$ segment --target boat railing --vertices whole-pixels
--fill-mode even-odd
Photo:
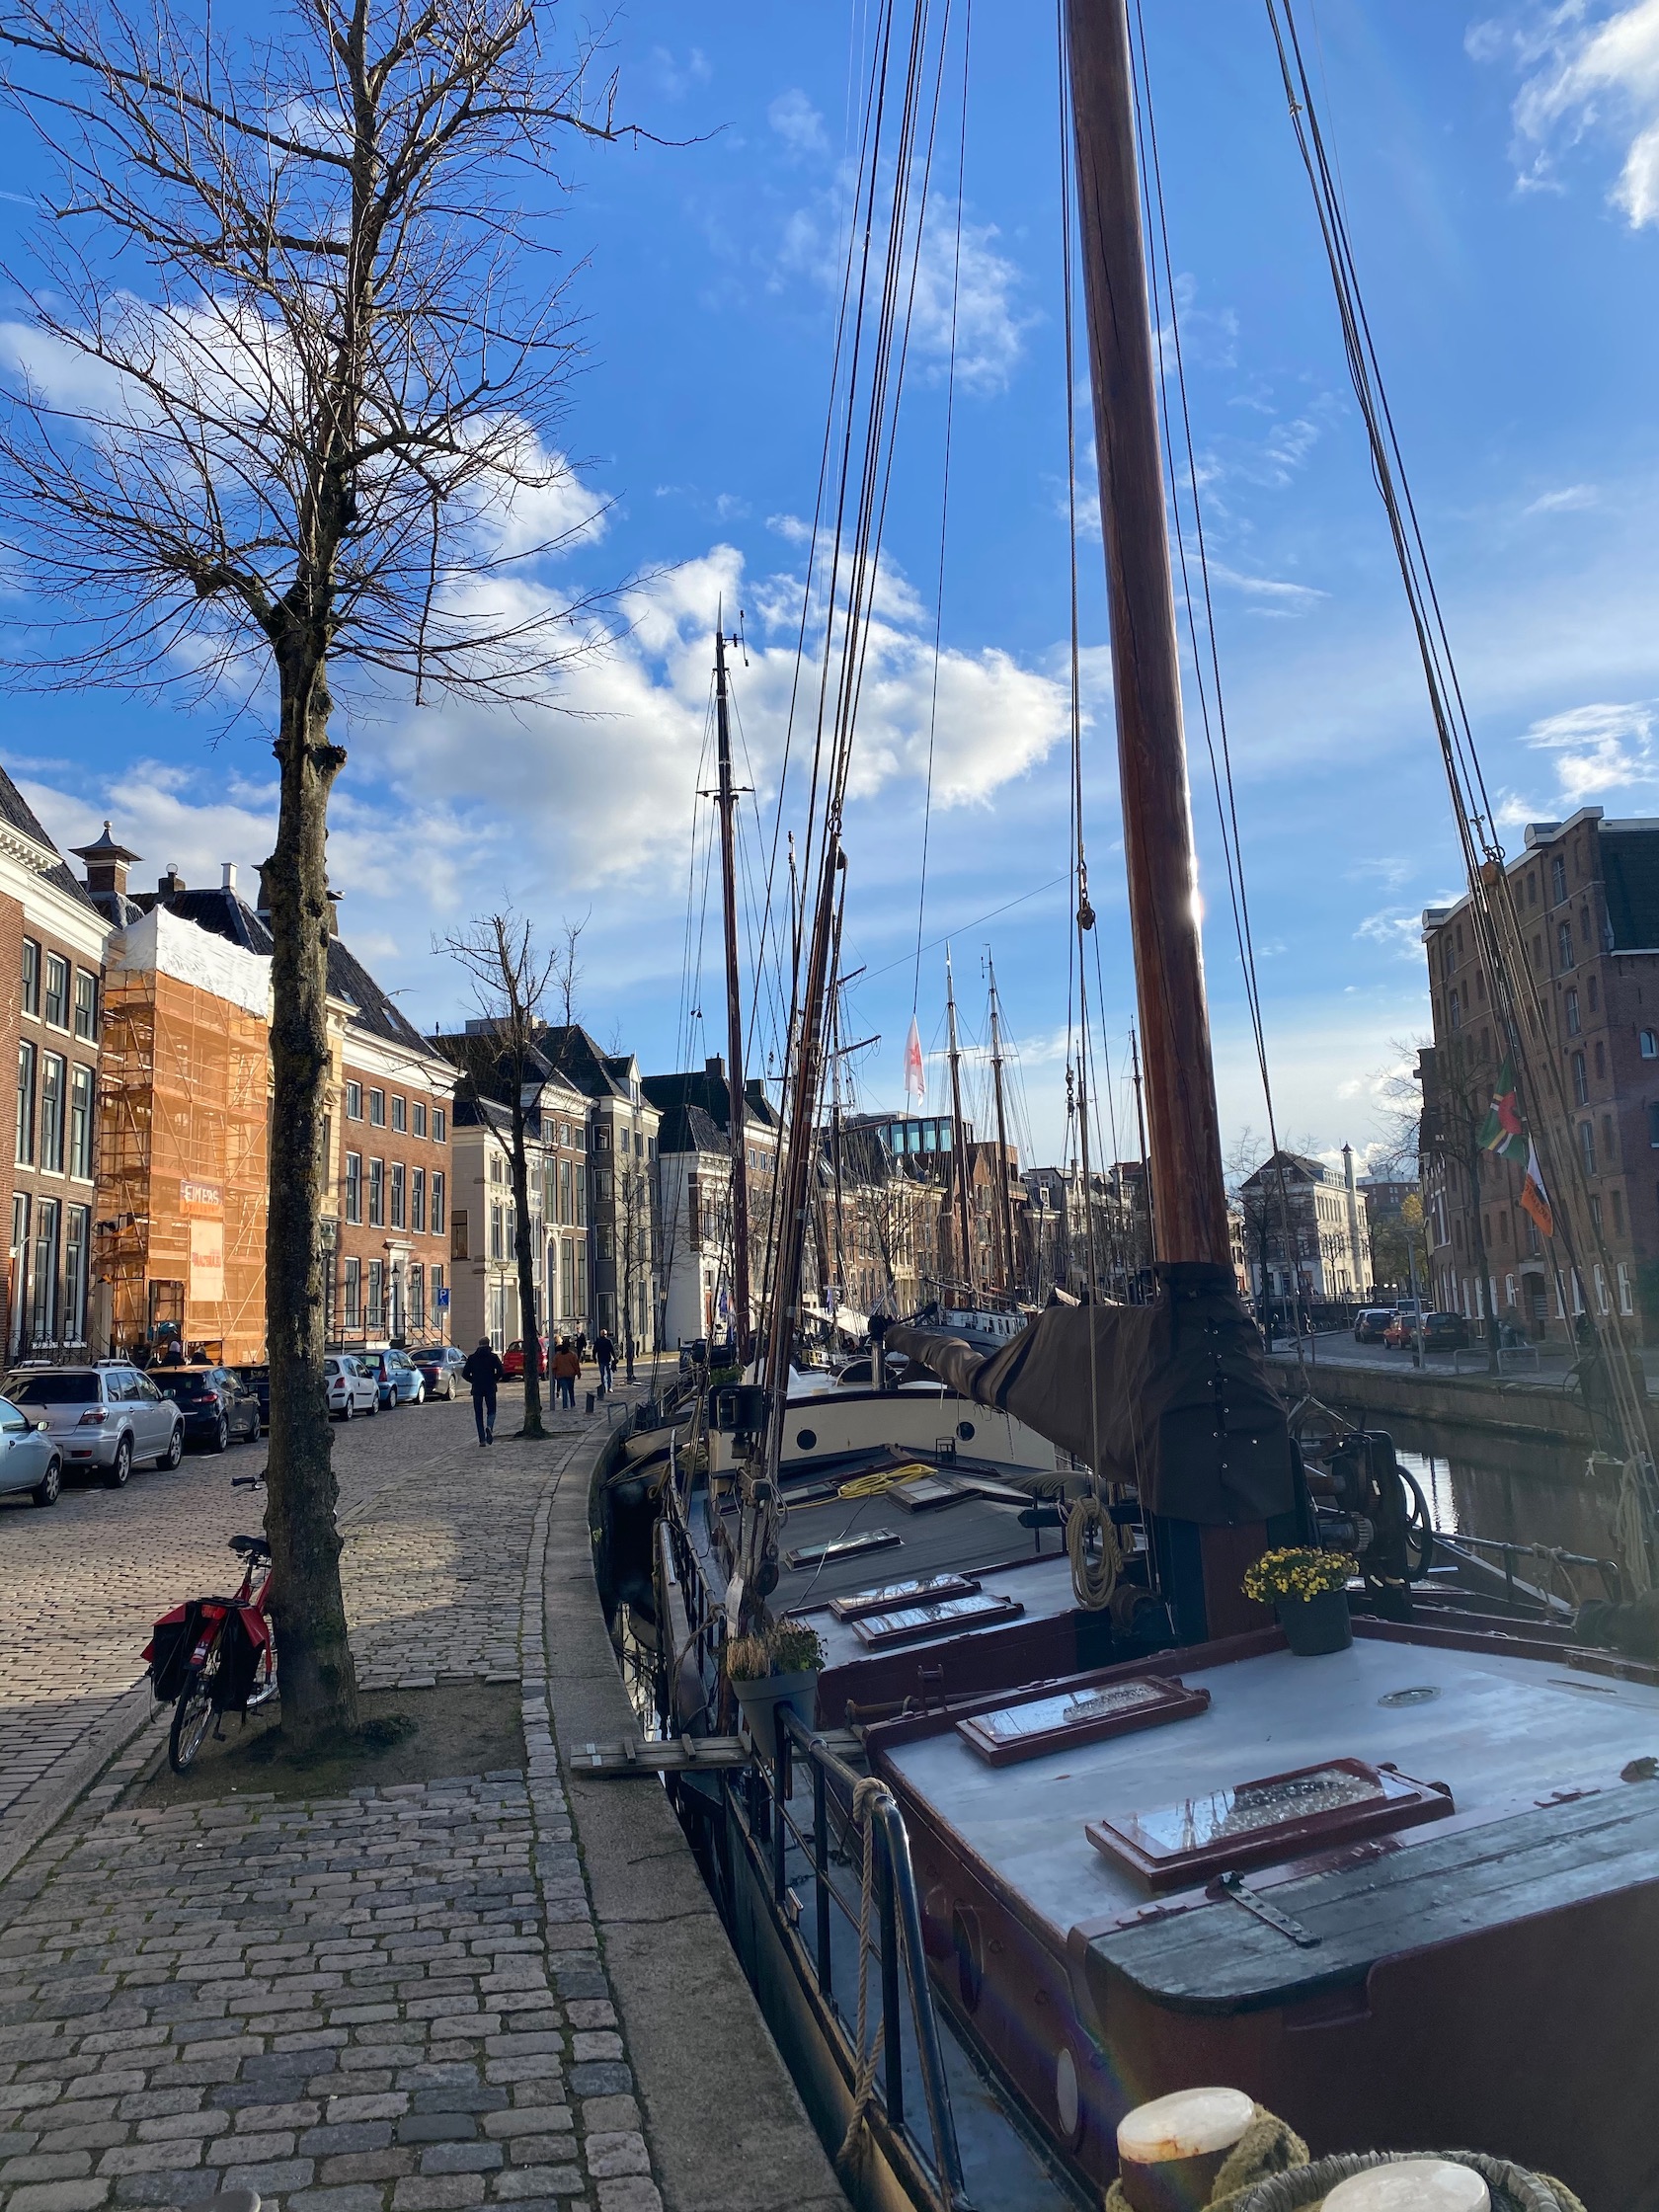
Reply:
[[[1522,1559],[1538,1561],[1555,1569],[1585,1568],[1599,1573],[1608,1600],[1620,1603],[1624,1594],[1622,1574],[1619,1560],[1575,1552],[1558,1546],[1485,1538],[1460,1531],[1454,1533],[1436,1532],[1436,1543],[1453,1550],[1462,1545],[1500,1556],[1508,1595],[1512,1603],[1520,1592],[1544,1599],[1551,1609],[1570,1610],[1572,1602],[1519,1580],[1515,1564]]]
[[[908,2142],[921,2165],[931,2164],[931,2198],[955,2212],[971,2212],[923,1945],[920,1911],[907,1828],[897,1801],[882,1784],[866,1791],[862,1800],[873,1860],[873,1930],[862,1929],[857,1892],[850,1903],[831,1880],[831,1862],[848,1858],[863,1848],[854,1797],[864,1779],[785,1705],[777,1708],[777,1757],[768,1768],[750,1771],[750,1786],[764,1797],[772,1894],[780,1925],[792,1933],[798,1970],[810,1977],[842,2041],[844,2061],[856,2083],[861,2055],[849,2035],[833,1964],[834,1914],[842,1915],[859,1942],[858,1972],[879,1974],[880,2052],[872,2097],[892,2137]],[[928,2162],[907,2120],[905,2022],[907,1998],[932,2154]],[[814,1921],[810,1938],[800,1928],[801,1909],[788,1877],[791,1840],[813,1871]],[[805,1766],[810,1781],[810,1818],[796,1814],[797,1765]]]

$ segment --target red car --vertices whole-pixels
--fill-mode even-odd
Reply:
[[[524,1349],[521,1340],[514,1340],[507,1348],[503,1356],[504,1375],[509,1379],[521,1379],[524,1372]],[[548,1374],[548,1358],[547,1339],[539,1339],[538,1375],[544,1380]]]

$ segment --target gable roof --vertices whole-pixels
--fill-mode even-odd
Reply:
[[[694,1153],[714,1155],[729,1163],[732,1156],[726,1130],[694,1102],[664,1107],[659,1133],[659,1154]]]
[[[356,1009],[349,1025],[435,1060],[442,1058],[398,1008],[339,936],[331,937],[328,946],[328,988],[332,995],[350,1000]]]
[[[54,858],[53,864],[40,872],[43,879],[91,911],[101,911],[82,883],[64,859],[7,772],[0,766],[0,819]]]
[[[650,1103],[666,1114],[679,1108],[694,1106],[710,1119],[721,1134],[721,1144],[726,1145],[730,1119],[730,1088],[722,1061],[715,1059],[701,1069],[641,1077],[641,1090]],[[773,1132],[779,1127],[779,1118],[757,1078],[751,1078],[744,1085],[746,1124]]]

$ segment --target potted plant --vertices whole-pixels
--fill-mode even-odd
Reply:
[[[1353,1639],[1345,1585],[1357,1569],[1357,1560],[1348,1553],[1305,1547],[1291,1547],[1267,1551],[1246,1572],[1242,1585],[1245,1596],[1274,1608],[1292,1651],[1300,1656],[1318,1656],[1349,1648]]]
[[[762,1632],[734,1637],[726,1646],[725,1667],[750,1736],[765,1759],[776,1760],[776,1709],[786,1702],[808,1728],[815,1724],[817,1680],[824,1661],[824,1648],[816,1630],[807,1624],[786,1619]]]

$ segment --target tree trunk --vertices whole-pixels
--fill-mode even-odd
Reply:
[[[323,1371],[326,1325],[320,1217],[326,1174],[324,1140],[330,1059],[326,1006],[330,918],[326,859],[326,815],[329,792],[345,756],[327,738],[331,701],[321,655],[280,655],[280,797],[276,845],[267,871],[273,938],[272,1094],[266,1282],[271,1399],[268,1511],[284,1734],[305,1746],[356,1727],[356,1685],[341,1587],[332,1444]]]
[[[523,1347],[524,1413],[519,1436],[529,1439],[543,1439],[547,1434],[543,1422],[539,1373],[540,1337],[531,1237],[525,1128],[522,1101],[522,1082],[517,1081],[512,1107],[512,1169],[515,1214],[514,1254],[517,1266],[520,1314],[520,1340]]]

